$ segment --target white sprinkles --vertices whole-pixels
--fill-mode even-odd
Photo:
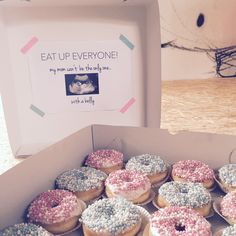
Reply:
[[[80,167],[82,168],[70,170],[63,173],[59,176],[58,176],[56,180],[56,184],[57,188],[61,189],[65,189],[74,192],[88,191],[88,190],[97,188],[101,187],[107,177],[107,175],[101,171],[90,167]]]
[[[175,182],[171,181],[173,182],[168,182],[162,185],[159,190],[159,195],[166,199],[168,203],[172,206],[185,206],[193,208],[201,207],[210,203],[211,201],[211,196],[209,192],[199,183],[183,182]]]
[[[135,156],[130,158],[125,167],[126,169],[139,171],[146,174],[154,174],[164,172],[167,170],[167,166],[165,162],[160,158],[160,156],[148,154],[142,154],[144,155]]]
[[[103,233],[107,232],[113,235],[116,235],[120,233],[124,232],[141,221],[141,213],[138,207],[134,205],[130,202],[122,198],[111,198],[99,200],[90,206],[83,212],[82,217],[82,221],[89,229],[93,231]]]
[[[219,178],[224,182],[229,185],[233,187],[236,187],[236,164],[228,164],[226,165],[225,165],[219,169]]]

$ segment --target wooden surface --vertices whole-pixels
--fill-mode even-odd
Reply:
[[[230,79],[214,78],[216,79],[198,80],[189,80],[167,81],[162,81],[162,107],[161,128],[168,129],[172,132],[183,130],[205,132],[224,134],[236,134],[236,79]]]

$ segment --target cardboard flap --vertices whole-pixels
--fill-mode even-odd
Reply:
[[[203,161],[208,164],[213,168],[217,168],[229,162],[229,156],[231,152],[236,146],[235,136],[226,135],[220,135],[204,133],[183,132],[173,135],[166,130],[145,128],[130,128],[107,126],[101,126],[97,125],[93,127],[94,147],[96,149],[102,148],[107,145],[113,140],[117,138],[122,142],[122,150],[125,154],[126,157],[129,157],[146,153],[160,154],[165,159],[171,163],[176,162],[176,160],[195,159]]]
[[[55,178],[64,171],[75,168],[77,168],[81,165],[84,158],[87,154],[93,151],[93,147],[91,127],[87,127],[80,131],[53,145],[37,154],[29,158],[3,174],[0,177],[0,185],[2,190],[0,196],[0,228],[6,227],[8,225],[23,221],[24,212],[30,202],[40,193],[54,187]]]
[[[153,0],[146,1],[134,0],[127,4],[122,1],[109,1],[105,0],[93,1],[62,1],[53,1],[53,9],[50,1],[37,1],[28,2],[24,1],[0,1],[0,13],[1,51],[0,60],[4,66],[1,70],[1,92],[9,135],[9,138],[14,155],[30,155],[69,135],[77,130],[94,123],[101,124],[138,126],[154,126],[159,127],[160,115],[160,31],[158,5],[157,1]],[[88,92],[83,94],[71,95],[71,91],[79,92],[75,89],[78,84],[70,80],[80,73],[97,75],[99,79],[91,78],[97,90],[92,95]],[[97,50],[114,53],[102,60],[91,56]],[[122,55],[121,59],[128,58],[128,71],[116,55]],[[98,73],[103,63],[104,71]],[[85,57],[81,60],[81,56],[85,51]],[[70,55],[68,60],[62,55]],[[97,60],[102,61],[97,67]],[[55,59],[53,55],[59,55]],[[56,77],[53,71],[57,72]],[[152,89],[147,93],[148,88]]]

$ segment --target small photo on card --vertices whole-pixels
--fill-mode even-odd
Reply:
[[[65,80],[66,92],[66,96],[79,95],[95,94],[99,94],[99,77],[98,73],[89,73],[85,74],[65,74]]]

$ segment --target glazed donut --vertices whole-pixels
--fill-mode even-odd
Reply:
[[[223,188],[228,192],[232,191],[236,189],[236,164],[227,164],[220,168],[218,172],[219,173],[218,178],[219,176],[219,180]]]
[[[82,167],[80,168],[67,171],[58,176],[55,182],[56,187],[60,189],[63,189],[68,190],[72,192],[80,199],[84,201],[89,201],[94,199],[100,196],[104,189],[104,184],[105,180],[107,177],[107,175],[101,171],[90,167]]]
[[[198,213],[192,209],[185,207],[168,207],[170,208],[165,208],[158,211],[154,213],[151,217],[149,231],[149,236],[175,236],[179,235],[188,236],[212,236],[211,227],[210,223],[203,217]]]
[[[211,209],[211,205],[212,199],[210,194],[202,185],[198,183],[184,182],[175,182],[171,181],[173,182],[168,182],[164,184],[159,188],[158,193],[156,200],[157,204],[162,208],[172,206],[185,206],[191,208],[192,208],[197,211],[203,216],[205,216],[209,215]]]
[[[68,191],[64,190],[49,190],[40,194],[29,206],[28,211],[27,218],[30,223],[34,223],[41,226],[50,232],[55,234],[59,234],[64,233],[71,230],[76,227],[78,223],[78,219],[81,214],[83,210],[83,206],[74,194]]]
[[[228,219],[228,221],[232,223],[232,224],[236,224],[236,190],[231,192],[230,192],[225,195],[222,200],[220,205],[220,209],[221,213],[224,217]]]
[[[147,174],[147,175],[153,185],[161,181],[167,176],[168,172],[167,166],[163,160],[158,156],[149,154],[144,154],[142,155],[141,155],[133,157],[130,158],[125,167],[126,169],[131,170],[135,170],[145,174]]]
[[[109,149],[105,149],[101,150],[98,150],[88,155],[87,159],[86,160],[85,165],[89,166],[93,168],[98,169],[108,174],[112,172],[117,170],[122,169],[123,165],[123,155],[122,153],[115,150]]]
[[[204,187],[209,189],[210,188],[214,185],[214,171],[207,165],[206,164],[196,160],[183,160],[174,164],[172,168],[172,174],[171,174],[174,181],[187,182],[199,183],[203,184]]]
[[[139,230],[141,226],[141,213],[139,209],[134,205],[126,200],[122,198],[112,198],[108,199],[104,199],[96,201],[95,203],[91,205],[84,211],[82,215],[83,231],[85,236],[113,236],[111,235],[120,236],[134,236]]]
[[[26,235],[33,236],[52,236],[54,235],[50,233],[40,226],[34,225],[36,224],[28,223],[19,223],[21,224],[16,224],[12,226],[10,226],[4,229],[2,233],[0,231],[0,235],[3,236],[28,236]]]
[[[106,190],[105,190],[108,197],[122,197],[134,203],[142,203],[146,201],[150,196],[151,190],[151,183],[147,176],[139,172],[131,170],[117,170],[119,171],[112,172],[108,177],[105,182]]]
[[[221,236],[235,236],[236,234],[236,224],[229,226],[223,229]]]

